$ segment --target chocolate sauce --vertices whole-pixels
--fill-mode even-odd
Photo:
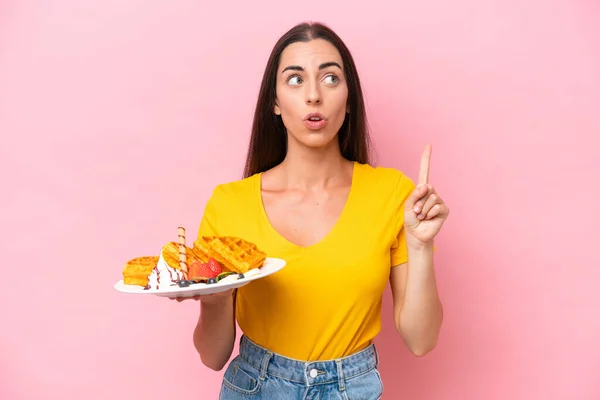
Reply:
[[[153,271],[156,270],[157,272],[157,282],[159,282],[158,271],[157,267],[158,263],[156,263],[153,269]],[[145,285],[144,290],[148,290],[151,289],[150,283],[148,282],[146,286]],[[152,274],[151,272],[150,276]],[[158,285],[157,288],[158,290]]]
[[[176,276],[177,277],[173,278],[173,274],[171,270],[172,269],[168,269],[171,281],[171,283],[175,283],[175,284],[179,282],[179,280],[181,280],[183,276],[183,272],[181,272],[178,270],[174,269]]]
[[[182,279],[184,275],[183,271],[181,272],[175,269],[175,273],[176,277],[174,279],[173,274],[171,270],[171,268],[167,268],[167,269],[169,273],[170,280],[172,284],[176,284]],[[160,281],[160,271],[158,268],[158,264],[156,264],[153,269],[152,273],[156,272],[157,280],[156,290],[157,289],[159,289]],[[147,290],[151,289],[150,283],[148,283],[144,288],[143,290]]]
[[[153,270],[155,270],[157,275],[157,283],[156,287],[157,291],[159,289],[160,281],[160,272],[157,267],[156,265]]]

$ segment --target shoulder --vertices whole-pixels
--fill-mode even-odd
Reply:
[[[409,193],[414,189],[415,185],[414,181],[402,171],[396,168],[381,166],[372,166],[368,164],[357,164],[363,180],[366,181],[371,189],[386,192],[392,192],[398,194]]]
[[[246,178],[223,183],[216,185],[213,190],[208,202],[213,207],[225,208],[230,207],[237,207],[241,204],[247,203],[249,199],[251,199],[255,192],[255,186],[259,178],[258,174],[253,176]]]
[[[226,196],[236,196],[243,195],[251,193],[253,189],[255,184],[259,178],[258,174],[246,178],[219,184],[215,187],[214,192],[215,193]]]
[[[250,225],[243,222],[253,217],[249,211],[257,207],[251,207],[256,198],[253,190],[255,183],[256,176],[252,177],[220,184],[216,185],[213,189],[205,205],[203,214],[198,232],[198,237],[203,236],[228,235],[235,236],[239,236],[239,228]]]

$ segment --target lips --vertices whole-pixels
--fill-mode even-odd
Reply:
[[[318,113],[309,113],[304,119],[304,123],[307,128],[313,130],[317,130],[321,129],[327,124],[327,120],[326,119],[322,114]]]
[[[305,118],[305,120],[317,121],[320,120],[325,120],[325,118],[322,114],[318,113],[309,113]]]

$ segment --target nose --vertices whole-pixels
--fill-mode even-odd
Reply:
[[[311,84],[306,85],[307,90],[306,97],[306,103],[309,105],[321,104],[322,100],[320,89],[318,83],[314,82]]]

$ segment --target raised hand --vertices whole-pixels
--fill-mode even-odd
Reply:
[[[406,201],[405,206],[404,225],[408,244],[425,244],[432,241],[439,232],[444,222],[449,214],[449,208],[443,201],[429,182],[429,176],[430,162],[432,149],[430,145],[427,145],[422,156],[417,185],[415,189]]]

